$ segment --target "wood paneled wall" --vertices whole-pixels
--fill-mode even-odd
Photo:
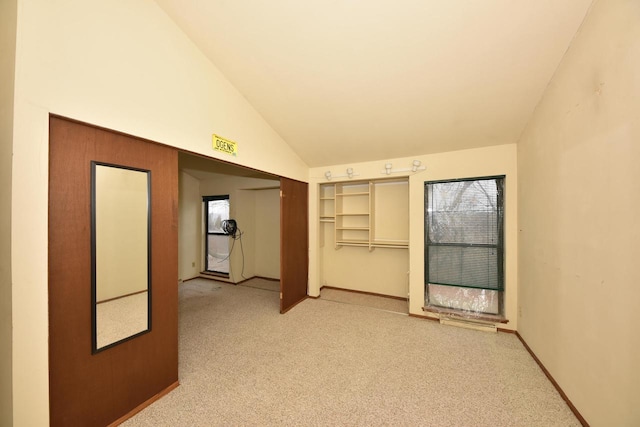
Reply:
[[[178,158],[176,149],[51,115],[50,122],[49,237],[49,350],[50,418],[51,426],[104,426],[113,422],[164,390],[178,383],[178,301],[177,297],[178,179]],[[151,170],[152,246],[152,282],[151,286],[152,320],[150,332],[92,355],[91,329],[90,164],[91,160]]]

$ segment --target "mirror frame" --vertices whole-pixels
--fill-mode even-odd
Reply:
[[[152,217],[151,188],[152,175],[150,170],[108,163],[96,161],[91,161],[91,181],[90,185],[91,191],[90,200],[91,268],[91,304],[92,354],[98,353],[152,331],[152,326],[152,248],[151,241],[152,237],[151,233],[152,229],[151,224]],[[97,271],[96,254],[96,166],[103,166],[145,173],[147,174],[147,327],[146,329],[98,348],[97,345],[97,279],[96,275]]]

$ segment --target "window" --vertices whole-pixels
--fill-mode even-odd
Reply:
[[[430,307],[440,307],[480,314],[484,313],[502,315],[502,296],[504,288],[503,259],[503,221],[504,177],[493,177],[464,180],[425,182],[425,306]]]
[[[223,221],[229,219],[229,195],[223,195],[221,196],[205,196],[203,199],[205,210],[205,227],[206,231],[205,242],[205,249],[206,257],[205,261],[206,271],[228,275],[229,273],[229,238],[227,233],[223,229]]]

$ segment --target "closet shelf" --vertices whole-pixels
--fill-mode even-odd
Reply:
[[[339,193],[335,194],[336,197],[343,196],[362,196],[366,195],[367,196],[371,193],[367,192],[353,192],[349,193]]]
[[[401,217],[407,216],[408,206],[402,206],[408,198],[403,199],[394,195],[394,191],[401,191],[408,196],[408,182],[407,178],[397,179],[374,180],[330,183],[320,185],[320,204],[321,212],[320,223],[331,223],[334,228],[334,242],[336,249],[342,246],[348,246],[367,247],[371,252],[376,248],[399,249],[409,249],[408,238],[404,238],[407,230],[398,229],[392,225],[394,217],[390,211],[398,211]],[[383,217],[382,221],[378,219],[379,215]],[[380,239],[380,234],[386,237]],[[382,212],[375,212],[378,208]]]
[[[369,241],[365,240],[339,240],[335,242],[337,243],[336,244],[347,246],[361,246],[368,247],[369,245]]]

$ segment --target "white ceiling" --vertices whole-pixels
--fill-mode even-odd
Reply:
[[[524,128],[585,15],[592,0],[256,0],[155,0],[199,47],[305,162],[312,167],[410,156],[516,142]]]

